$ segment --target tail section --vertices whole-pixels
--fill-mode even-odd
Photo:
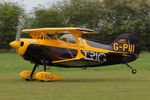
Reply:
[[[140,44],[139,40],[136,36],[129,34],[123,34],[119,36],[118,36],[114,42],[112,43],[113,49],[113,51],[122,52],[126,52],[126,53],[139,55],[140,51]]]

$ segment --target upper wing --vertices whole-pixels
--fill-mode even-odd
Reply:
[[[75,32],[76,34],[79,33],[85,34],[88,33],[99,33],[95,31],[90,29],[82,28],[77,28],[69,27],[71,28],[66,27],[68,28],[44,28],[30,29],[25,29],[21,31],[24,32],[29,33],[29,35],[33,38],[38,36],[42,33],[45,32],[43,33],[54,34],[57,32],[58,33],[70,33]]]
[[[56,32],[65,33],[69,32],[70,33],[72,31],[80,32],[85,33],[99,33],[93,30],[84,28],[75,28],[71,27],[69,28],[44,28],[30,29],[25,29],[21,31],[23,32],[32,33],[33,32],[38,33],[45,32],[50,34],[54,34]]]

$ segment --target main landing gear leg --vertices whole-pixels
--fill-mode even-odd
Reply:
[[[46,73],[46,65],[44,65],[44,70]]]
[[[131,69],[133,74],[136,74],[137,70],[135,69],[127,63],[125,64]]]
[[[38,65],[36,64],[35,64],[33,69],[30,75],[26,80],[29,81],[33,81],[34,79],[33,78],[33,74]]]

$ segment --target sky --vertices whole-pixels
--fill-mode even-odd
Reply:
[[[32,11],[33,7],[35,7],[39,5],[39,4],[44,5],[46,6],[49,2],[50,3],[57,1],[58,0],[0,0],[0,2],[3,1],[1,2],[5,1],[18,2],[20,3],[18,4],[22,4],[24,5],[23,9],[24,7],[28,13],[29,12]]]

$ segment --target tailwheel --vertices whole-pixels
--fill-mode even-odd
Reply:
[[[126,63],[127,66],[131,69],[133,74],[136,74],[137,72],[137,70],[133,68],[133,67]]]
[[[137,70],[135,69],[133,69],[132,72],[134,74],[136,74]]]

